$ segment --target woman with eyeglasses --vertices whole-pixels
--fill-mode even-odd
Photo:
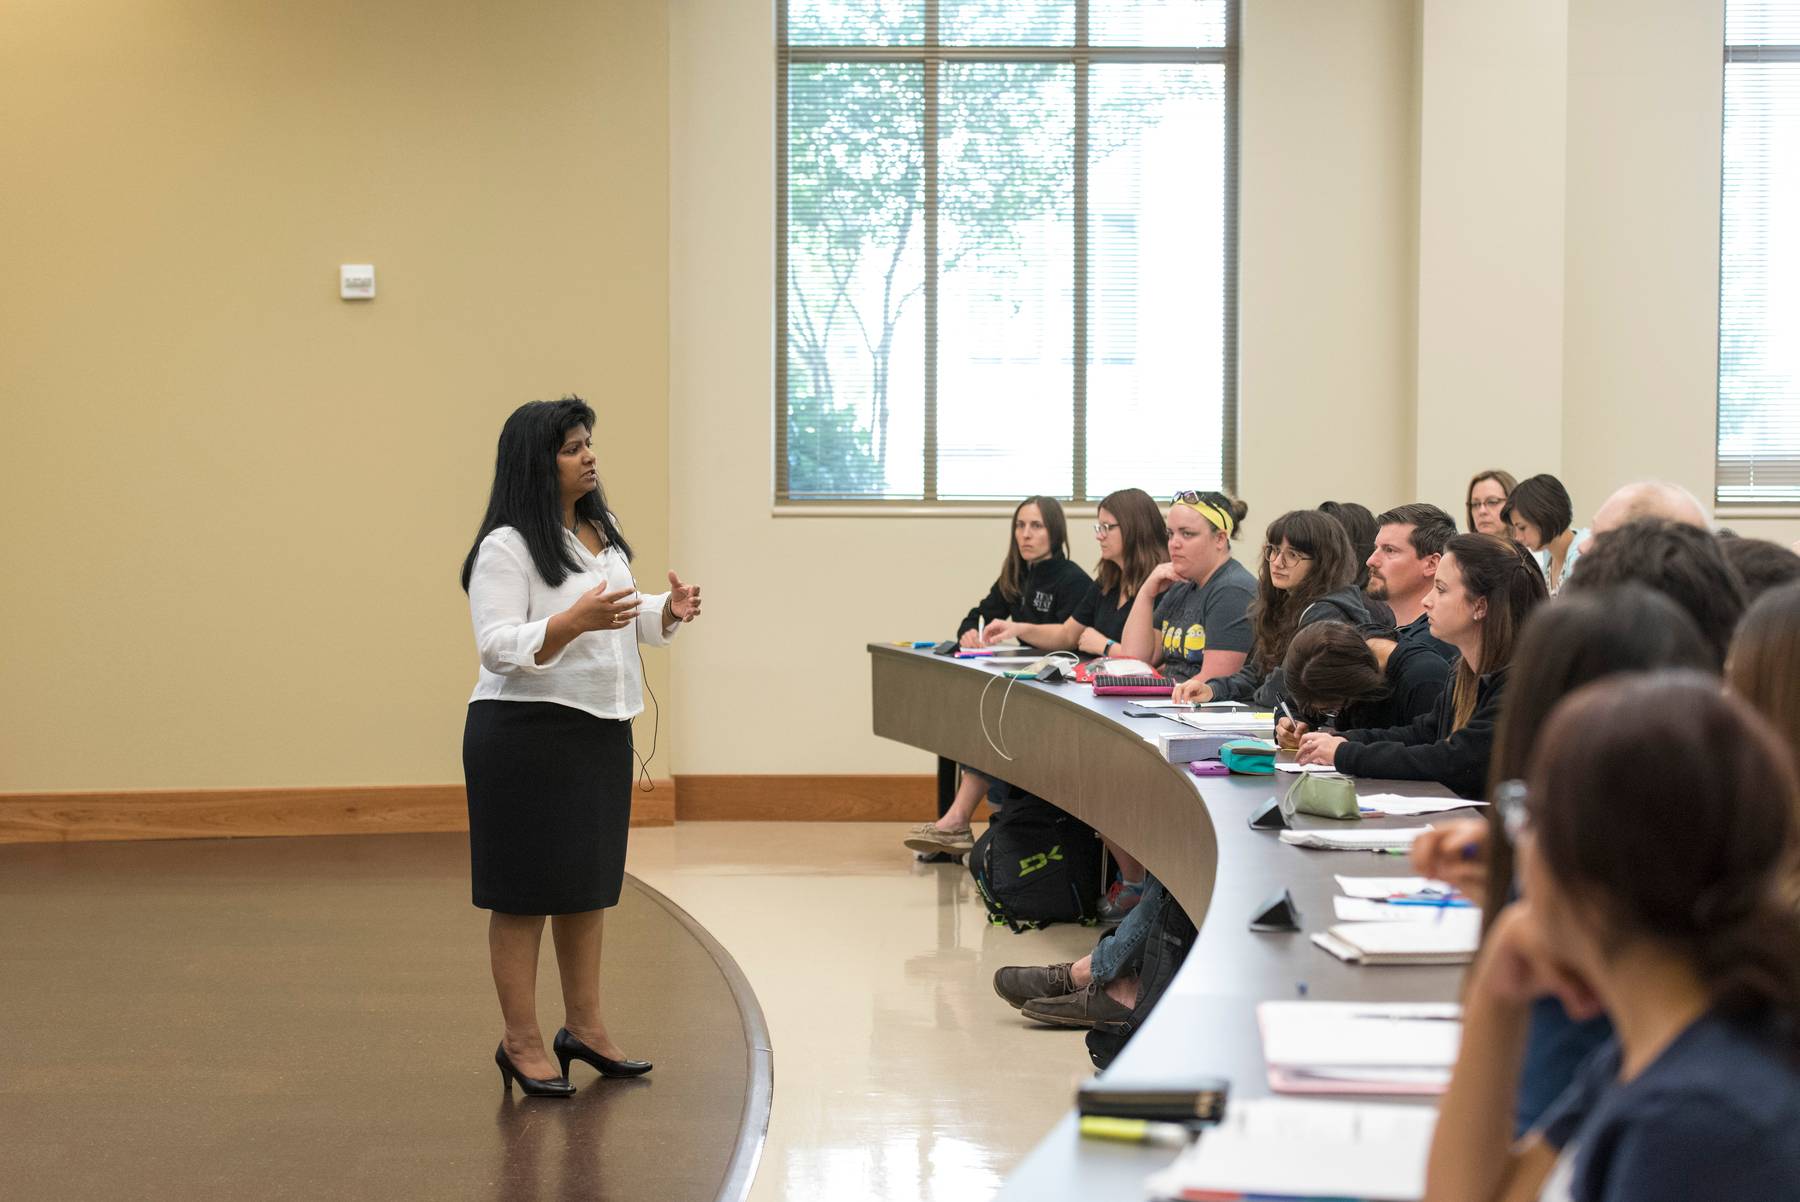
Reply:
[[[1239,701],[1272,707],[1284,696],[1281,663],[1296,632],[1312,623],[1327,621],[1362,623],[1370,618],[1361,589],[1355,582],[1358,564],[1344,527],[1337,519],[1314,509],[1286,512],[1269,525],[1262,553],[1257,595],[1249,610],[1255,644],[1246,662],[1232,676],[1184,681],[1172,691],[1176,701]]]
[[[1061,504],[1051,496],[1026,497],[1015,509],[1007,551],[998,577],[984,599],[963,618],[958,630],[958,642],[967,649],[986,645],[991,639],[988,630],[1017,634],[1024,643],[1053,650],[1068,620],[1093,583],[1085,571],[1067,557],[1067,524]],[[974,811],[995,782],[965,765],[951,807],[935,822],[917,824],[904,837],[903,844],[915,853],[961,855],[973,850],[974,840],[970,824]]]
[[[1167,560],[1167,536],[1162,514],[1155,501],[1141,489],[1131,488],[1112,492],[1099,503],[1094,531],[1101,557],[1095,577],[1071,615],[1060,624],[1032,623],[1003,618],[989,622],[981,634],[989,644],[1012,638],[1044,650],[1075,650],[1100,657],[1110,654],[1120,638],[1135,594],[1158,564]]]
[[[1687,673],[1619,675],[1585,686],[1553,708],[1529,760],[1526,778],[1496,791],[1503,821],[1517,849],[1522,895],[1494,921],[1465,986],[1460,1051],[1439,1115],[1429,1161],[1425,1202],[1513,1199],[1626,1202],[1800,1198],[1800,918],[1782,889],[1796,841],[1796,772],[1782,741],[1746,703],[1720,691],[1715,678]],[[1524,1058],[1533,1003],[1556,997],[1574,1018],[1608,1017],[1617,1035],[1588,1058],[1559,1098],[1523,1138],[1514,1140],[1510,1119]]]
[[[1475,475],[1471,480],[1466,492],[1465,509],[1468,532],[1488,534],[1509,539],[1512,535],[1500,513],[1517,483],[1516,478],[1509,472],[1499,469],[1487,469]]]
[[[1300,764],[1326,764],[1345,774],[1378,778],[1434,780],[1469,799],[1483,796],[1495,728],[1516,639],[1530,611],[1547,598],[1542,575],[1528,551],[1496,536],[1464,534],[1449,539],[1424,605],[1434,637],[1457,648],[1454,682],[1433,713],[1406,725],[1332,733],[1300,730],[1297,759]]]
[[[1177,684],[1197,677],[1203,679],[1230,676],[1241,667],[1255,641],[1247,612],[1255,596],[1256,579],[1231,556],[1231,545],[1247,512],[1247,504],[1217,492],[1190,490],[1177,493],[1166,514],[1169,559],[1152,571],[1135,598],[1119,647],[1125,656],[1152,664]]]

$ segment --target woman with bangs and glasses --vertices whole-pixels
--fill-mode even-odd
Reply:
[[[1131,488],[1112,492],[1099,503],[1094,531],[1101,557],[1095,577],[1071,615],[1060,624],[1030,623],[1003,618],[990,621],[981,633],[989,644],[1012,638],[1044,650],[1073,650],[1097,656],[1109,656],[1121,637],[1135,595],[1154,569],[1167,559],[1167,534],[1162,514],[1155,501],[1141,489]]]
[[[1457,648],[1454,682],[1432,713],[1411,723],[1383,729],[1351,729],[1341,734],[1298,730],[1298,763],[1330,765],[1344,774],[1377,778],[1437,781],[1465,798],[1481,798],[1485,789],[1495,727],[1516,640],[1529,613],[1547,598],[1542,575],[1529,553],[1512,542],[1481,534],[1462,534],[1449,540],[1424,603],[1433,636]]]
[[[1358,563],[1346,532],[1340,521],[1316,509],[1285,513],[1269,525],[1262,553],[1257,595],[1249,610],[1255,644],[1246,662],[1231,676],[1183,682],[1172,692],[1176,701],[1240,701],[1271,708],[1284,697],[1282,661],[1296,632],[1316,622],[1332,621],[1359,624],[1370,619],[1361,588],[1356,583]]]
[[[1478,473],[1472,478],[1466,491],[1465,510],[1468,532],[1487,534],[1510,539],[1511,534],[1501,514],[1507,499],[1517,484],[1516,478],[1509,472],[1499,469],[1488,469]]]
[[[1018,636],[1021,642],[1047,650],[1057,649],[1068,620],[1094,583],[1084,570],[1067,557],[1067,525],[1063,510],[1056,498],[1040,495],[1026,498],[1015,508],[1008,548],[999,574],[986,597],[964,617],[958,629],[958,641],[963,648],[980,647],[1008,634]],[[965,765],[951,807],[935,822],[916,824],[902,840],[908,849],[920,855],[964,855],[973,849],[974,841],[970,823],[976,808],[997,782]]]
[[[1794,851],[1800,786],[1784,743],[1746,703],[1720,691],[1713,676],[1666,672],[1616,676],[1587,685],[1555,706],[1544,721],[1524,779],[1495,790],[1504,825],[1515,845],[1523,897],[1499,913],[1468,976],[1458,1059],[1440,1110],[1428,1164],[1425,1202],[1534,1199],[1556,1202],[1664,1202],[1800,1198],[1800,920],[1783,886]],[[1587,1059],[1558,1099],[1523,1138],[1514,1140],[1510,1118],[1525,1058],[1532,1005],[1556,997],[1573,1019],[1607,1017],[1617,1034]]]

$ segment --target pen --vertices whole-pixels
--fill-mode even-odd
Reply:
[[[1374,1012],[1365,1012],[1353,1014],[1352,1018],[1396,1021],[1462,1022],[1461,1015],[1429,1014],[1398,1014]]]
[[[1455,898],[1436,899],[1420,898],[1391,898],[1385,900],[1385,904],[1397,906],[1410,906],[1440,908],[1474,908],[1473,903],[1465,899]]]

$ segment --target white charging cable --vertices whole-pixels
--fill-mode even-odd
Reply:
[[[991,675],[978,700],[978,717],[984,738],[995,752],[1008,762],[1012,762],[1015,758],[996,741],[996,736],[1004,740],[1004,719],[1008,700],[1013,687],[1019,680],[1033,674],[1044,666],[1053,664],[1070,673],[1079,662],[1079,657],[1071,652],[1059,651],[1048,653],[1022,674],[1005,674],[1007,686],[1003,693],[994,733],[989,733],[985,717],[985,698],[995,682],[1001,679],[1001,675]]]

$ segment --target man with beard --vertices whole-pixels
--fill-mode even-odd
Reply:
[[[1367,562],[1371,573],[1365,590],[1371,598],[1386,603],[1392,611],[1400,642],[1422,641],[1448,661],[1455,655],[1454,649],[1431,635],[1422,600],[1433,586],[1438,561],[1448,540],[1458,531],[1450,515],[1434,504],[1420,502],[1400,506],[1378,515],[1375,548]]]

